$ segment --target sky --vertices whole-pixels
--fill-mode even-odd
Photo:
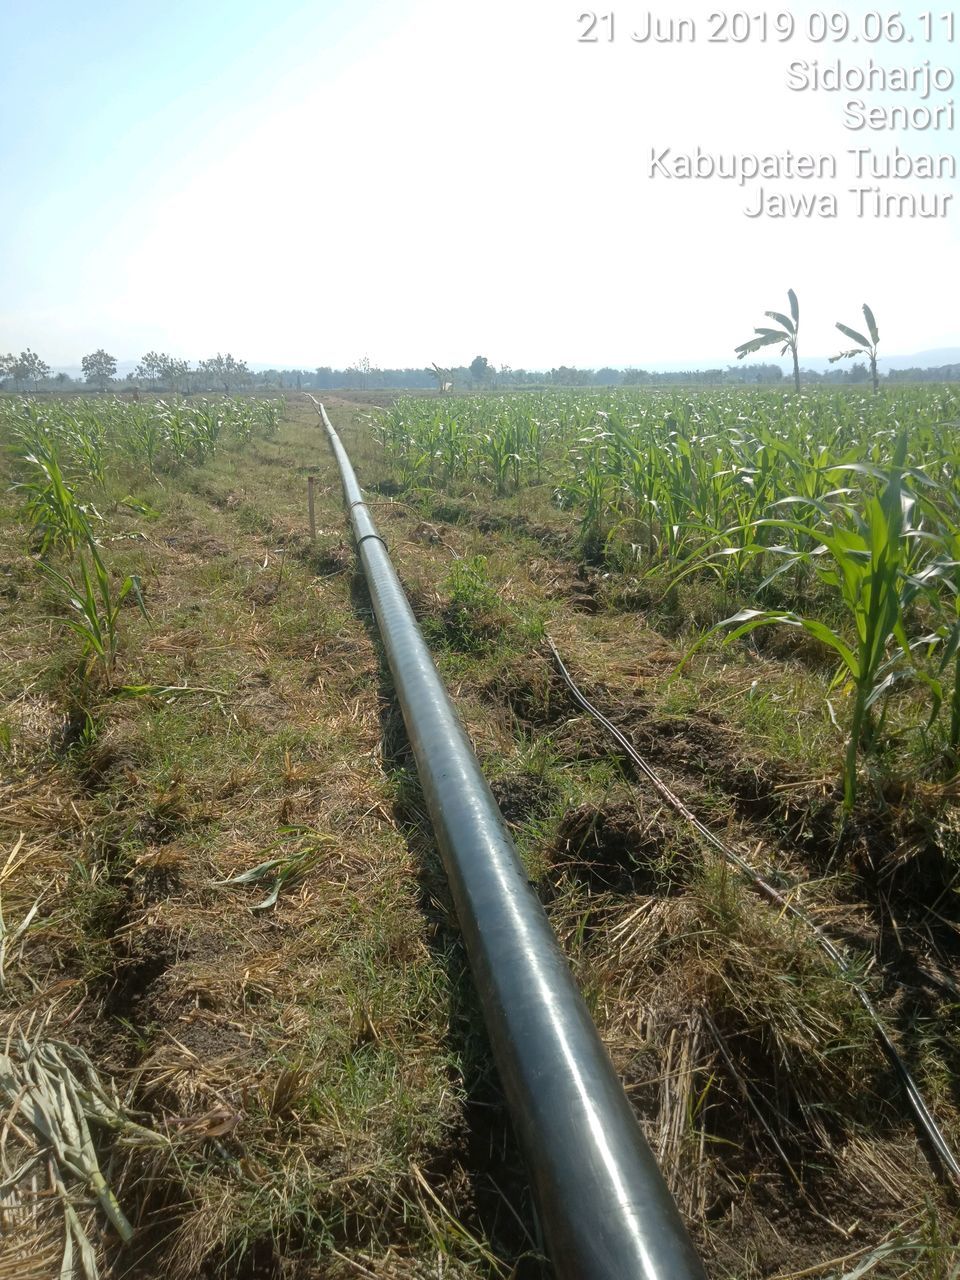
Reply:
[[[0,0],[0,352],[31,347],[55,367],[77,366],[82,355],[101,346],[125,362],[154,349],[195,361],[225,350],[255,365],[344,367],[365,356],[381,367],[466,364],[476,355],[516,368],[726,364],[769,309],[784,310],[790,286],[801,298],[801,352],[822,357],[839,349],[834,321],[857,325],[864,300],[876,313],[886,354],[960,346],[954,285],[960,273],[960,185],[956,180],[877,183],[893,193],[953,193],[953,208],[941,219],[859,217],[853,213],[851,148],[960,156],[957,129],[852,131],[842,125],[846,101],[922,106],[921,94],[791,91],[786,72],[795,59],[843,66],[954,66],[959,61],[941,23],[929,44],[913,7],[902,43],[869,44],[863,21],[872,4],[848,0],[851,30],[841,43],[809,43],[806,22],[815,4],[792,5],[798,33],[785,44],[753,22],[743,43],[708,42],[716,1],[597,9],[597,43],[584,43],[583,8],[555,0],[350,0],[164,0],[89,0]],[[805,152],[837,157],[838,179],[750,182],[650,177],[651,153],[697,151],[717,155]],[[761,187],[786,194],[838,193],[838,219],[747,217]],[[696,41],[637,42],[648,15],[694,21]],[[925,105],[960,104],[960,88],[935,94]]]

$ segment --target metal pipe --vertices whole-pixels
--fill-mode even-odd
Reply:
[[[349,458],[322,405],[315,400],[339,468],[356,544],[451,890],[498,1071],[534,1189],[548,1251],[558,1280],[705,1280],[704,1270],[524,869],[462,725],[445,690],[361,492]]]

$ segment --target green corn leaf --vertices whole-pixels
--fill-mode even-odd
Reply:
[[[150,616],[147,610],[142,592],[141,580],[139,575],[135,574],[127,577],[122,584],[120,591],[120,599],[124,598],[128,593],[132,595],[143,617],[149,621]]]
[[[159,516],[158,511],[142,500],[136,499],[132,496],[128,496],[122,500],[121,505],[139,514],[154,518]]]
[[[284,858],[275,858],[266,861],[232,877],[214,882],[216,886],[227,886],[237,884],[248,884],[257,882],[268,875],[283,863]]]

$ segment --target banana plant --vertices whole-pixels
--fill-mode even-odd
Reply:
[[[769,345],[781,344],[781,356],[790,351],[792,355],[795,387],[797,394],[801,390],[798,351],[799,324],[800,320],[798,299],[794,291],[789,288],[788,297],[790,308],[790,316],[774,311],[768,311],[763,314],[776,321],[782,327],[778,329],[763,327],[755,329],[755,337],[735,348],[738,359],[743,359],[746,355],[751,354]]]
[[[875,395],[879,393],[879,384],[877,362],[877,355],[879,340],[879,334],[874,315],[868,304],[863,304],[862,310],[867,326],[869,337],[838,321],[836,327],[843,334],[857,344],[855,348],[843,351],[830,358],[830,364],[841,360],[865,356],[869,359],[873,389]]]

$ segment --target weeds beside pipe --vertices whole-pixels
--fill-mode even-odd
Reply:
[[[561,676],[575,702],[605,729],[640,773],[650,781],[662,798],[681,814],[697,833],[750,881],[758,892],[784,914],[800,922],[806,927],[851,987],[871,1021],[882,1049],[898,1077],[921,1134],[926,1138],[941,1170],[956,1190],[960,1190],[960,1162],[930,1110],[923,1095],[893,1041],[877,1009],[842,951],[806,911],[797,906],[764,879],[751,864],[728,846],[696,817],[643,758],[629,740],[580,690],[563,661],[552,639],[547,635],[546,642]]]
[[[443,686],[361,492],[348,457],[321,403],[310,397],[320,414],[338,465],[356,544],[450,887],[497,1068],[533,1186],[547,1249],[558,1280],[706,1280],[703,1268],[523,867],[462,725]]]

